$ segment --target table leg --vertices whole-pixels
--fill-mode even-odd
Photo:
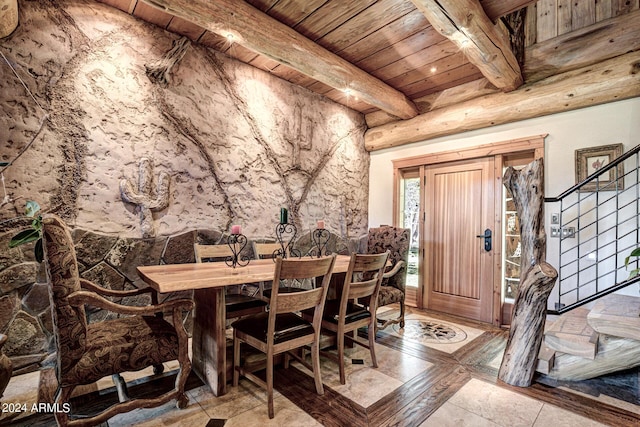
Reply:
[[[225,315],[224,287],[194,290],[195,312],[194,317],[192,347],[192,363],[194,371],[211,389],[215,396],[220,396],[226,393],[226,356]]]

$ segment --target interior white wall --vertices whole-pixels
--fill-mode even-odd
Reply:
[[[393,224],[393,160],[431,153],[445,151],[543,134],[548,134],[545,143],[545,193],[547,197],[554,197],[575,184],[575,149],[611,144],[622,143],[626,152],[640,143],[640,97],[626,100],[508,124],[410,144],[399,147],[372,152],[370,161],[369,210],[369,226],[373,227],[382,224]],[[558,240],[548,238],[547,259],[549,263],[554,264],[553,260],[557,260]],[[624,293],[638,296],[638,285],[626,289]],[[546,212],[545,228],[549,231],[551,211]]]

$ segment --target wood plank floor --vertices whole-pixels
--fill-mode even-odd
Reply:
[[[410,321],[405,331],[389,328],[378,332],[377,351],[380,367],[376,370],[369,367],[366,358],[360,353],[354,356],[365,360],[365,366],[354,366],[348,369],[347,386],[342,386],[323,365],[324,396],[317,396],[312,378],[299,366],[276,370],[274,387],[281,396],[277,400],[285,402],[276,407],[276,420],[269,421],[266,417],[266,406],[259,396],[253,405],[255,425],[297,425],[297,421],[290,424],[278,424],[278,413],[297,411],[306,418],[305,425],[346,426],[410,426],[447,425],[440,420],[445,410],[460,413],[473,410],[473,405],[482,404],[482,398],[525,400],[556,411],[561,410],[584,417],[585,422],[594,421],[593,425],[640,426],[640,375],[638,369],[587,381],[560,384],[538,374],[532,387],[520,388],[507,385],[497,379],[498,365],[506,343],[508,331],[457,317],[413,309],[408,311],[407,318],[415,322],[421,319],[436,319],[446,325],[454,325],[469,336],[452,351],[447,343],[436,345],[408,336]],[[172,405],[136,415],[135,421],[128,422],[126,416],[119,416],[109,421],[109,426],[138,425],[154,425],[154,421],[167,425],[209,426],[224,425],[246,425],[248,418],[239,413],[246,410],[247,395],[235,390],[223,398],[213,398],[199,379],[192,375],[188,384],[191,401],[190,407],[182,413]],[[161,376],[135,380],[130,386],[130,394],[136,395],[152,393],[171,386],[174,374],[169,372]],[[73,404],[81,411],[95,410],[116,399],[114,389],[107,388],[78,398]],[[34,414],[20,419],[0,419],[0,425],[15,426],[55,425],[51,414]],[[404,371],[399,381],[380,361],[399,355],[411,360],[407,370],[416,369],[417,375]],[[389,383],[394,382],[393,387],[379,398],[366,399],[383,386],[364,376],[367,371],[380,377],[389,373]],[[486,407],[473,416],[488,419],[495,425],[510,425],[493,416]],[[478,402],[460,403],[460,399],[475,400],[467,394],[472,386],[480,386]],[[542,410],[537,416],[529,425],[536,426],[543,422]],[[223,403],[232,406],[225,413],[221,410]],[[260,391],[249,389],[249,395],[259,395]],[[194,415],[200,409],[203,414]]]

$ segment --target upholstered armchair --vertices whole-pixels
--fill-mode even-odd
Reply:
[[[378,307],[380,307],[394,303],[399,303],[400,309],[400,313],[397,318],[385,320],[378,319],[379,328],[383,329],[392,324],[398,323],[402,329],[405,324],[405,287],[408,258],[410,242],[410,229],[390,226],[382,226],[377,228],[371,228],[368,233],[366,248],[366,253],[373,254],[378,254],[390,251],[388,266],[383,276],[382,286],[380,288],[378,299]]]
[[[106,289],[79,277],[75,250],[70,233],[63,221],[55,215],[46,215],[43,221],[43,239],[44,259],[51,303],[57,352],[56,373],[58,384],[55,400],[59,407],[67,407],[72,393],[76,386],[92,383],[106,376],[113,376],[119,391],[120,402],[95,415],[74,419],[74,415],[59,411],[54,415],[59,426],[89,426],[102,423],[114,415],[137,408],[158,406],[177,398],[177,406],[182,409],[189,403],[185,391],[185,385],[191,366],[188,354],[188,337],[183,325],[183,310],[191,310],[194,303],[190,300],[175,300],[161,304],[139,307],[124,306],[111,301],[105,297],[119,297],[151,293],[153,302],[157,302],[157,297],[151,288],[131,291],[117,291]],[[178,359],[180,368],[175,384],[175,388],[156,397],[127,400],[119,373],[126,371],[137,371],[153,365],[155,373],[162,372],[162,363]],[[124,316],[119,318],[95,323],[87,323],[85,305],[111,311]],[[164,312],[172,314],[172,324],[162,317]]]

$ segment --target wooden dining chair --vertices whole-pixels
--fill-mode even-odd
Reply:
[[[319,345],[322,315],[335,259],[334,256],[314,259],[287,259],[277,258],[273,280],[274,285],[285,279],[299,279],[321,277],[320,285],[312,289],[291,293],[279,293],[279,286],[273,286],[268,312],[242,318],[232,323],[234,342],[233,385],[237,387],[240,374],[267,390],[269,419],[274,417],[273,394],[274,356],[285,353],[285,369],[288,365],[289,355],[294,357],[314,373],[316,392],[321,396],[324,392],[320,372]],[[240,343],[244,343],[266,354],[266,382],[240,365]],[[311,347],[311,365],[291,351],[307,345]],[[303,309],[312,311],[311,321],[304,320],[300,314]]]
[[[276,242],[277,243],[263,243],[252,241],[254,256],[257,259],[271,259],[277,257],[276,252],[282,249],[280,244]]]
[[[372,361],[372,366],[378,368],[375,352],[376,313],[378,296],[389,251],[379,254],[352,254],[339,299],[328,300],[325,305],[322,323],[322,331],[329,331],[336,336],[337,346],[337,354],[323,351],[324,355],[338,362],[341,385],[346,383],[344,358],[345,338],[354,343],[369,349]],[[365,325],[368,329],[368,344],[357,338],[357,330]],[[304,312],[302,317],[309,318],[310,312]]]
[[[278,243],[265,243],[253,242],[253,249],[255,258],[260,259],[276,259],[282,252],[282,246]],[[297,292],[306,288],[312,287],[313,281],[311,280],[307,279],[302,281],[298,281],[290,280],[280,282],[280,293],[287,292]],[[272,283],[270,282],[260,282],[260,294],[264,296],[267,300],[270,298]],[[290,254],[287,252],[287,259]]]
[[[267,305],[266,301],[258,296],[247,295],[242,293],[242,288],[248,285],[241,285],[235,288],[229,287],[225,287],[225,303],[226,319],[231,319],[248,315],[255,314],[265,311]],[[228,257],[233,255],[231,249],[228,245],[214,245],[200,244],[196,243],[194,246],[194,251],[196,262],[224,261]]]

